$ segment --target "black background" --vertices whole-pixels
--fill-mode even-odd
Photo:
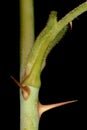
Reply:
[[[53,103],[70,100],[77,99],[78,102],[57,108],[51,110],[43,114],[41,118],[39,126],[39,130],[45,130],[49,129],[52,130],[56,129],[60,130],[67,129],[67,130],[74,129],[82,129],[82,130],[86,129],[85,116],[86,118],[86,79],[87,75],[86,71],[87,47],[86,49],[87,39],[87,12],[86,12],[80,16],[73,21],[73,26],[72,30],[69,29],[64,37],[58,45],[52,50],[47,59],[47,64],[43,71],[41,75],[41,87],[39,95],[39,99],[41,103],[46,104]],[[10,75],[12,75],[19,80],[19,42],[20,30],[19,26],[20,21],[19,12],[19,0],[7,0],[9,1],[4,0],[3,2],[0,2],[1,9],[0,14],[0,127],[4,130],[5,128],[9,130],[19,130],[20,113],[19,94],[19,90],[15,83],[10,79]],[[61,19],[64,15],[77,6],[86,0],[34,0],[35,25],[35,38],[44,27],[47,21],[50,11],[55,10],[58,12],[58,19]]]

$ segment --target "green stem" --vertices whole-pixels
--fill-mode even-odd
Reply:
[[[20,116],[20,130],[38,130],[39,117],[37,108],[38,104],[37,105],[38,101],[38,93],[39,89],[33,87],[29,87],[30,89],[30,95],[28,99],[26,100],[25,101],[22,95],[23,94],[20,94],[21,96],[20,111],[21,115]]]
[[[26,66],[27,58],[29,54],[33,44],[34,40],[34,21],[33,6],[33,0],[20,0],[20,80],[21,80],[23,79]]]
[[[20,80],[21,82],[23,78],[25,73],[24,73],[25,71],[27,59],[29,54],[32,47],[32,45],[34,41],[34,22],[33,5],[33,0],[20,0]],[[38,118],[37,107],[38,93],[38,89],[35,89],[31,87],[29,87],[30,93],[30,95],[28,99],[26,101],[23,97],[22,93],[20,91],[20,130],[37,130],[38,128]]]
[[[65,14],[65,18],[64,16],[58,23],[57,28],[57,33],[61,31],[59,30],[62,30],[64,27],[65,26],[70,22],[83,13],[87,11],[87,1],[83,3],[71,11],[66,15]]]

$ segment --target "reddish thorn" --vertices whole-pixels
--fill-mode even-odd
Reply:
[[[16,80],[13,76],[11,76],[12,80],[19,86],[22,91],[22,94],[25,100],[27,100],[30,94],[30,90],[28,86],[22,86],[22,84]]]
[[[72,103],[77,101],[79,100],[74,100],[70,101],[62,102],[58,103],[46,105],[42,105],[39,101],[38,106],[38,111],[39,119],[43,113],[53,108],[59,107],[64,105]]]
[[[70,28],[72,31],[72,21],[68,24],[70,24]]]

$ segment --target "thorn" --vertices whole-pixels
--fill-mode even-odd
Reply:
[[[20,88],[22,92],[22,94],[25,100],[27,100],[30,94],[30,90],[28,86],[22,86],[22,84],[16,80],[12,75],[11,78]]]
[[[72,31],[72,21],[68,24],[70,24],[70,28]]]
[[[23,90],[23,87],[20,82],[19,82],[12,76],[10,76],[13,81]]]
[[[59,107],[64,105],[72,103],[77,101],[79,100],[71,100],[73,101],[69,101],[58,103],[47,105],[42,105],[40,102],[38,105],[38,110],[39,112],[38,111],[39,115],[39,119],[43,113],[53,108]]]

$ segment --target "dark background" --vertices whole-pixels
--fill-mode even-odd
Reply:
[[[39,130],[45,130],[49,129],[52,130],[56,129],[60,130],[67,129],[67,130],[74,129],[82,129],[82,130],[86,129],[85,116],[86,118],[86,79],[87,75],[86,71],[87,47],[86,49],[87,39],[87,12],[76,18],[73,22],[73,26],[72,30],[69,29],[64,37],[61,41],[51,52],[47,59],[47,64],[41,75],[41,87],[39,95],[40,102],[44,104],[54,103],[64,101],[76,99],[78,100],[78,102],[57,108],[51,110],[43,114],[41,118],[39,126]],[[0,14],[0,70],[0,127],[4,130],[5,128],[9,130],[19,130],[20,113],[19,94],[19,90],[15,83],[11,80],[10,75],[12,75],[19,80],[19,42],[20,30],[19,26],[20,21],[19,12],[19,0],[7,0],[9,1],[4,0],[3,2],[0,2],[1,9]],[[60,19],[67,13],[81,3],[86,0],[34,0],[35,23],[35,38],[44,27],[47,21],[50,11],[55,10],[58,12],[58,19]]]

